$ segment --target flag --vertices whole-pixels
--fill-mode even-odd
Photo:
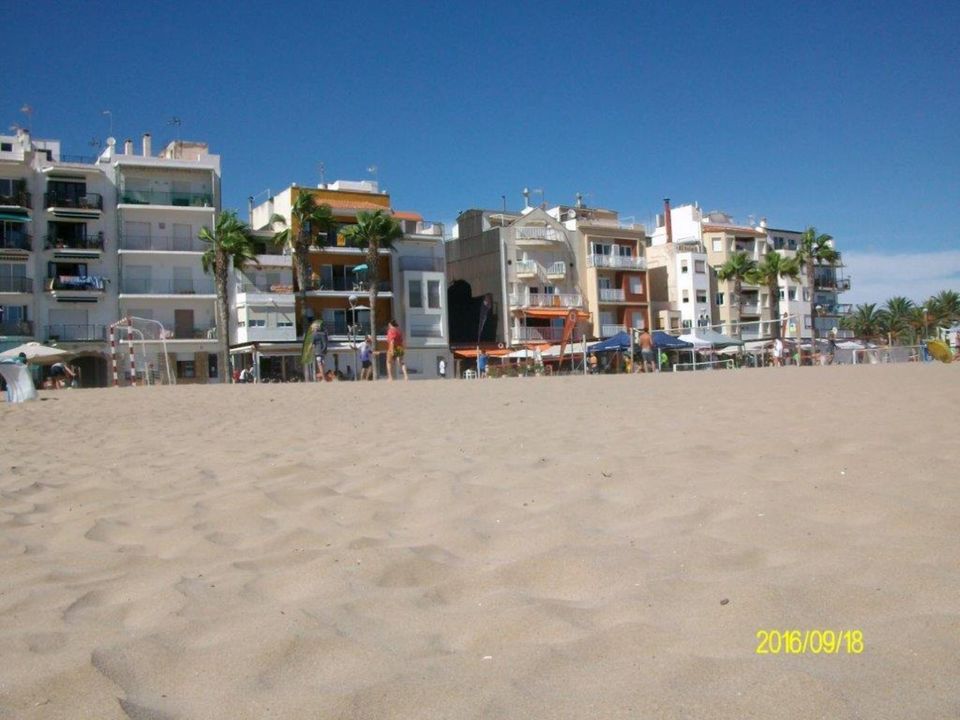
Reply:
[[[572,309],[568,313],[564,323],[562,336],[560,346],[560,351],[559,355],[561,365],[564,352],[565,346],[570,340],[578,318],[578,312],[576,309]]]
[[[483,302],[480,311],[477,344],[479,345],[484,327],[492,307],[492,297],[490,294],[486,294],[483,299]]]

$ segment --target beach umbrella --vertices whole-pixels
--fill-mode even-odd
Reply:
[[[940,340],[932,340],[927,342],[927,348],[930,354],[936,359],[945,363],[950,363],[954,361],[954,357],[948,345],[944,342]]]
[[[0,358],[5,358],[16,359],[22,352],[26,357],[27,362],[42,365],[49,365],[63,360],[73,354],[63,349],[44,345],[38,342],[29,342],[0,353]]]

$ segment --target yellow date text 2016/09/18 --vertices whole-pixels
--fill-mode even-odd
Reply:
[[[756,653],[773,655],[784,654],[861,654],[864,650],[863,632],[859,630],[761,630],[756,633],[757,642]]]

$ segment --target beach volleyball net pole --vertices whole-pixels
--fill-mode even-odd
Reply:
[[[144,382],[147,386],[152,383],[151,366],[147,355],[146,344],[147,340],[160,340],[162,348],[162,358],[163,368],[168,384],[176,385],[176,378],[169,363],[169,355],[166,342],[167,332],[163,324],[157,320],[128,315],[109,326],[109,332],[112,374],[114,387],[119,386],[118,364],[121,360],[117,344],[119,331],[126,329],[127,341],[129,348],[129,367],[132,386],[136,386],[137,375],[133,336],[135,334],[139,336],[144,372]],[[143,324],[143,329],[136,327],[137,323]]]

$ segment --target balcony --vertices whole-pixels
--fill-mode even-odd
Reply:
[[[121,293],[139,295],[215,295],[213,280],[208,278],[153,278],[143,279],[125,278],[121,283]]]
[[[48,277],[46,280],[45,290],[48,292],[66,294],[78,293],[89,294],[99,294],[105,291],[106,280],[102,277],[96,276],[80,276],[61,275],[53,277]]]
[[[45,249],[64,250],[97,251],[103,251],[105,242],[103,231],[93,235],[78,237],[66,237],[55,235],[49,235],[45,236]]]
[[[625,331],[625,326],[621,324],[601,324],[600,331],[601,338],[607,338],[612,337],[620,333]]]
[[[255,282],[247,280],[236,283],[234,291],[238,294],[246,293],[257,294],[293,294],[293,286],[291,282],[286,284],[280,283],[268,284],[264,282]]]
[[[213,193],[175,192],[124,189],[119,192],[119,203],[131,205],[159,205],[181,207],[206,208],[213,209]]]
[[[4,233],[0,230],[0,249],[7,250],[20,250],[28,252],[32,250],[32,236],[26,233],[14,231]]]
[[[44,341],[69,341],[73,342],[84,341],[105,341],[107,334],[107,329],[105,325],[67,324],[44,325]]]
[[[756,302],[744,301],[740,307],[740,311],[741,315],[748,315],[753,316],[762,314],[760,305]]]
[[[595,255],[588,255],[587,260],[588,267],[601,268],[607,268],[633,270],[646,270],[646,258],[629,256],[607,255]]]
[[[0,323],[0,336],[10,336],[33,337],[33,323],[30,321],[19,321],[21,322]]]
[[[557,293],[553,294],[541,293],[531,293],[512,294],[510,297],[510,304],[515,307],[546,308],[578,308],[583,306],[583,299],[581,294],[569,293],[571,294]]]
[[[324,325],[328,332],[332,336],[336,336],[351,337],[350,323],[346,321],[325,321]],[[370,322],[357,321],[353,336],[360,340],[370,334]]]
[[[605,288],[599,288],[599,298],[600,302],[625,302],[626,298],[625,290],[621,289]]]
[[[307,290],[312,293],[369,293],[369,285],[366,281],[360,280],[352,280],[340,277],[335,277],[326,281],[317,280],[308,283]],[[378,293],[392,293],[392,285],[390,281],[380,281],[378,284]]]
[[[119,242],[120,250],[139,251],[166,251],[189,252],[204,252],[208,246],[197,238],[189,238],[166,236],[154,236],[122,235]]]
[[[567,270],[566,262],[558,261],[553,263],[546,268],[546,275],[548,279],[554,280],[566,278]]]
[[[551,227],[517,227],[515,230],[516,234],[515,236],[517,240],[556,242],[563,241],[563,235],[558,231]]]
[[[512,343],[549,343],[558,342],[562,339],[563,331],[563,327],[534,327],[521,326],[517,327],[513,327],[511,333]]]
[[[537,277],[539,274],[539,264],[533,260],[519,260],[515,262],[515,273],[518,278],[524,278]]]
[[[33,289],[33,278],[13,276],[15,277],[0,277],[0,292],[7,293],[32,293]]]
[[[32,194],[23,190],[18,190],[10,194],[0,194],[0,206],[30,209],[32,202]]]
[[[103,203],[102,196],[97,193],[88,193],[80,195],[68,193],[53,192],[49,192],[45,194],[45,207],[49,209],[54,208],[60,208],[80,210],[102,211],[103,207]]]
[[[401,256],[399,259],[399,270],[405,271],[443,272],[445,268],[443,259],[425,256]]]

